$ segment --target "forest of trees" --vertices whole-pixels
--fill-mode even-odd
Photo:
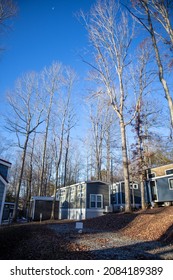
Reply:
[[[59,62],[54,61],[39,72],[32,72],[26,73],[16,81],[16,87],[7,92],[8,111],[4,117],[4,124],[1,130],[1,136],[0,157],[12,162],[7,200],[16,202],[15,221],[18,206],[27,209],[31,196],[40,195],[47,196],[54,195],[59,187],[87,180],[101,180],[111,183],[121,180],[125,181],[125,212],[131,211],[130,194],[130,181],[135,180],[141,184],[142,196],[142,207],[145,208],[144,191],[145,169],[155,166],[173,162],[173,141],[172,137],[173,119],[173,102],[172,98],[173,80],[173,2],[166,0],[134,0],[121,2],[113,0],[98,0],[91,8],[88,14],[80,11],[77,18],[83,25],[88,35],[88,52],[82,59],[84,64],[89,68],[85,97],[80,104],[75,93],[79,92],[80,84],[76,70]],[[83,132],[83,126],[87,126],[87,132]],[[0,24],[4,19],[0,14]],[[82,123],[82,127],[79,126],[79,118]]]

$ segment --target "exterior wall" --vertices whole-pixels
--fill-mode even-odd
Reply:
[[[85,219],[86,215],[85,211],[86,207],[86,184],[84,183],[79,183],[81,184],[77,184],[61,188],[59,191],[60,199],[60,207],[59,218],[62,219],[76,219],[78,220]]]
[[[160,167],[153,168],[146,170],[147,179],[146,183],[146,187],[148,196],[148,202],[152,204],[152,203],[156,203],[173,202],[173,189],[170,188],[169,180],[172,179],[173,179],[173,164],[167,164],[169,165],[158,166]]]
[[[157,191],[158,197],[158,201],[173,201],[173,190],[170,190],[169,185],[169,178],[172,178],[173,180],[173,176],[167,176],[169,177],[158,178],[156,181]]]
[[[87,185],[86,204],[87,208],[86,209],[86,219],[91,218],[99,216],[104,215],[106,206],[110,206],[110,198],[109,185],[105,183],[98,181],[94,182],[88,182]],[[97,202],[95,207],[91,207],[91,195],[97,195],[101,196],[102,201],[101,202],[101,207],[97,207]]]
[[[11,221],[13,213],[15,203],[5,202],[4,205],[2,220],[3,223],[8,221],[9,222]]]
[[[51,218],[52,204],[53,199],[47,200],[49,199],[45,199],[45,201],[41,196],[40,200],[39,198],[31,200],[31,204],[30,215],[32,219],[33,220],[37,221],[40,220],[40,213],[42,216],[42,220],[49,220]],[[58,219],[59,213],[59,201],[56,201],[55,208],[55,219]]]
[[[105,211],[105,206],[110,206],[109,186],[102,182],[96,181],[94,182],[85,182],[73,185],[66,187],[60,189],[60,207],[59,218],[62,219],[71,219],[80,220],[88,218],[90,218],[98,216],[103,215]],[[94,207],[94,208],[91,207],[90,200],[91,194],[96,195],[101,195],[102,197],[102,203],[101,208]]]
[[[86,196],[87,202],[87,209],[88,209],[92,208],[90,206],[90,195],[93,194],[101,194],[103,197],[103,210],[105,210],[105,206],[109,206],[110,202],[109,191],[109,186],[105,183],[101,182],[97,182],[98,181],[94,182],[88,182],[87,185],[87,198]]]
[[[65,209],[61,208],[59,216],[59,219],[66,219],[77,220],[81,220],[86,218],[86,209],[82,208],[73,208]]]
[[[5,184],[1,181],[1,176],[0,178],[0,225],[2,221],[2,218],[4,204],[5,196],[6,192],[6,188]]]
[[[111,202],[113,206],[113,210],[115,211],[123,209],[125,205],[125,191],[124,182],[119,182],[114,184],[111,187]],[[141,192],[139,184],[135,183],[131,184],[130,193],[131,199],[131,203],[132,207],[137,208],[139,208],[141,205]]]
[[[173,179],[173,175],[169,175],[165,176],[162,176],[151,179],[153,180],[148,180],[147,185],[147,191],[149,194],[149,202],[173,202],[173,189],[170,189],[169,180],[172,179]]]
[[[86,215],[86,219],[97,217],[101,216],[105,214],[105,209],[89,209],[88,207]]]
[[[155,177],[163,176],[166,175],[166,170],[173,169],[173,164],[167,164],[169,165],[165,165],[149,169],[146,171],[147,175],[154,173],[155,175]],[[147,177],[148,179],[148,176]]]
[[[0,225],[2,222],[2,218],[4,205],[6,193],[7,185],[8,170],[11,166],[11,163],[8,162],[1,159],[0,160]]]

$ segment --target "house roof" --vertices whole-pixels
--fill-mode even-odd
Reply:
[[[85,184],[100,183],[104,184],[109,185],[109,184],[100,180],[95,180],[91,181],[89,180],[87,181],[79,182],[74,184],[61,187],[57,189],[57,191],[61,189],[66,188],[72,187]]]
[[[11,163],[8,161],[4,160],[0,158],[0,164],[4,165],[8,167],[11,167]]]

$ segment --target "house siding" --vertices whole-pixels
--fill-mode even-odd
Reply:
[[[95,182],[85,182],[70,186],[60,189],[60,209],[59,218],[62,219],[71,219],[80,220],[84,219],[98,216],[103,215],[105,210],[105,206],[109,206],[109,200],[110,202],[109,193],[109,187],[107,184],[97,181]],[[99,208],[90,208],[90,195],[92,194],[101,194],[103,198],[103,204],[101,209]]]
[[[155,175],[155,177],[163,176],[166,175],[166,170],[173,169],[173,164],[167,164],[169,165],[165,165],[149,169],[146,171],[147,175],[154,173]]]
[[[4,196],[5,186],[0,180],[0,212],[3,212],[3,202]]]
[[[163,178],[158,178],[154,181],[156,181],[157,200],[158,202],[162,202],[173,201],[173,190],[170,190],[169,185],[169,179],[173,179],[173,177],[171,174],[170,176],[162,177]]]
[[[52,204],[52,200],[40,200],[39,199],[31,201],[31,215],[32,219],[36,221],[40,220],[40,214],[42,214],[42,220],[47,220],[51,218]],[[55,219],[58,219],[59,213],[59,201],[56,201],[55,204]]]
[[[79,220],[81,219],[85,219],[86,198],[86,184],[84,183],[80,183],[82,184],[78,184],[65,187],[60,189],[60,209],[59,218],[62,219],[75,219]]]
[[[111,198],[111,202],[115,211],[120,209],[120,208],[125,206],[125,187],[124,182],[119,182],[110,187],[112,188],[111,193],[112,191]],[[136,189],[134,187],[130,188],[130,193],[131,205],[134,207],[140,207],[141,203],[141,192],[139,184],[133,183],[135,184],[139,187]],[[133,187],[133,184],[132,185]]]
[[[109,196],[109,186],[107,184],[100,182],[96,183],[98,182],[95,182],[91,183],[87,183],[87,208],[90,209],[90,195],[93,194],[101,194],[103,197],[103,207],[101,208],[105,209],[105,206],[109,206],[110,199]]]

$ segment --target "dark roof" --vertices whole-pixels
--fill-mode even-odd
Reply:
[[[6,164],[11,165],[11,163],[10,162],[0,158],[0,162],[3,162],[6,166]]]

